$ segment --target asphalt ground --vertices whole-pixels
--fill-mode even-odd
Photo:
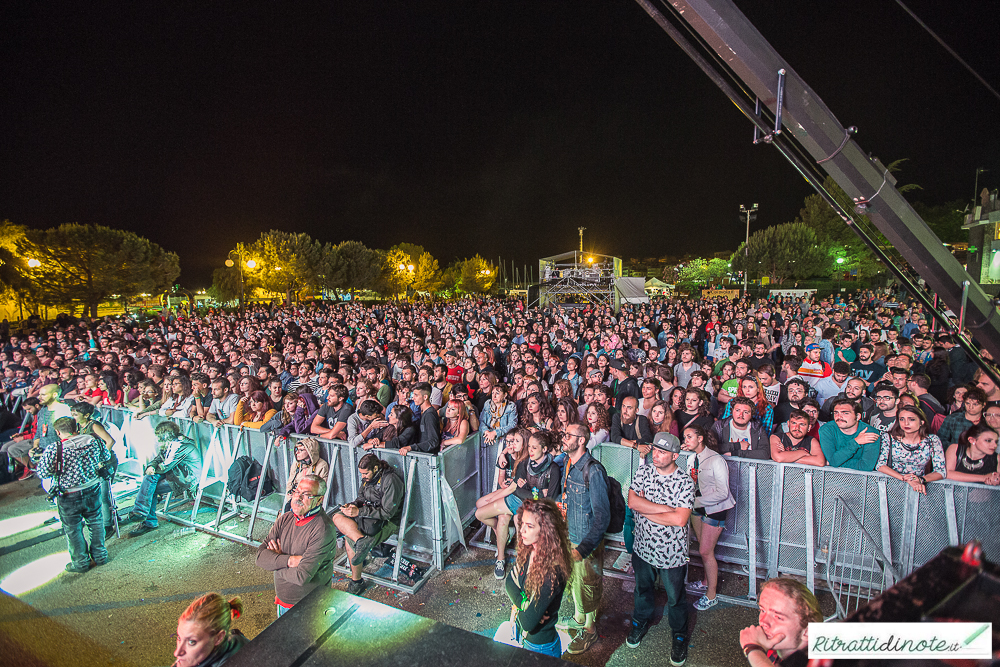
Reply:
[[[54,579],[16,597],[0,595],[0,664],[35,665],[171,665],[177,618],[191,600],[208,591],[242,595],[246,611],[234,625],[252,639],[276,618],[271,574],[256,568],[253,548],[161,520],[159,529],[135,538],[112,538],[107,543],[112,562],[81,575],[61,571],[69,556],[45,570]],[[501,583],[493,577],[493,553],[482,549],[457,547],[442,572],[437,573],[414,595],[406,595],[374,584],[364,593],[364,597],[491,638],[500,624],[509,619],[509,604]],[[588,652],[564,658],[583,665],[668,664],[672,636],[661,611],[667,597],[661,590],[657,592],[658,615],[640,647],[632,650],[625,645],[633,605],[632,580],[606,577],[598,627],[601,638]],[[738,641],[739,629],[756,622],[756,609],[721,603],[703,613],[689,608],[692,629],[688,665],[745,665]],[[58,524],[31,528],[0,537],[0,580],[21,567],[67,550]],[[0,527],[6,519],[53,510],[35,479],[0,486]],[[722,572],[719,593],[739,596],[747,591],[746,577]],[[572,599],[565,597],[561,614],[572,614]],[[332,586],[345,590],[347,579],[337,576]],[[373,572],[383,562],[375,560],[366,569]],[[214,512],[200,516],[206,523]],[[690,578],[701,574],[694,566]],[[617,556],[609,550],[608,563]]]

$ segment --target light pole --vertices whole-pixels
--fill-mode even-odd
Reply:
[[[229,257],[224,264],[231,268],[235,266],[239,266],[240,286],[240,309],[244,309],[245,293],[245,287],[243,271],[244,263],[247,269],[254,269],[257,265],[256,261],[252,259],[244,260],[247,255],[245,247],[242,243],[237,243],[237,247],[229,252]],[[235,262],[233,258],[235,254]]]
[[[754,203],[750,209],[741,204],[740,207],[741,216],[745,215],[746,219],[745,261],[744,280],[744,286],[743,288],[745,296],[748,285],[748,247],[750,223],[752,219],[756,219],[758,208],[758,204]]]

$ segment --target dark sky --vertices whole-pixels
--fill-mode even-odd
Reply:
[[[0,30],[0,124],[0,217],[38,228],[78,221],[131,229],[180,254],[185,286],[203,287],[237,241],[251,242],[267,229],[303,231],[322,241],[353,239],[381,248],[404,241],[422,244],[443,263],[476,253],[526,263],[576,247],[578,226],[584,225],[586,248],[625,257],[733,250],[744,236],[738,205],[760,202],[758,226],[791,221],[811,190],[772,147],[751,145],[752,126],[632,0],[564,2],[413,2],[403,3],[106,3],[24,2],[8,5]],[[859,144],[885,162],[909,157],[899,183],[917,182],[925,189],[913,197],[931,204],[973,196],[976,167],[990,168],[979,183],[995,189],[1000,177],[1000,103],[892,1],[757,2],[736,3],[845,124],[859,126]],[[908,5],[991,83],[1000,89],[997,3],[909,0]]]

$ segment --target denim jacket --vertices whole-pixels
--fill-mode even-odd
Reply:
[[[567,457],[564,463],[567,467],[564,475],[563,500],[566,504],[568,530],[571,543],[575,545],[582,558],[586,558],[602,541],[610,521],[610,505],[607,484],[597,461],[591,468],[589,478],[589,490],[585,483],[584,470],[587,462],[594,458],[587,452],[573,465]]]

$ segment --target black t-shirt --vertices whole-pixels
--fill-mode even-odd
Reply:
[[[354,411],[350,404],[346,403],[337,411],[331,405],[327,404],[323,405],[316,414],[324,418],[324,423],[326,428],[330,429],[334,428],[337,423],[347,423],[348,419]]]

